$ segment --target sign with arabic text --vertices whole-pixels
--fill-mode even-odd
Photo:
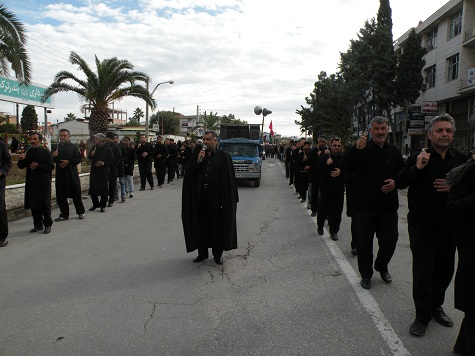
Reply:
[[[38,84],[26,86],[22,85],[16,80],[0,77],[0,100],[17,103],[37,106],[49,108],[54,108],[54,102],[50,96],[45,103],[41,103],[41,99],[47,87]]]

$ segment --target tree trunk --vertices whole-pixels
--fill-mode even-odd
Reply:
[[[389,107],[386,111],[388,113],[388,117],[392,133],[393,143],[396,147],[399,147],[397,136],[395,121],[391,114],[390,115],[391,111]]]
[[[108,130],[109,112],[107,108],[92,107],[89,123],[90,141],[93,142],[94,136],[98,133],[103,133],[105,134]]]

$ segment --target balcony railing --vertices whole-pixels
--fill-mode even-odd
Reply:
[[[473,38],[475,38],[475,26],[474,26],[464,32],[463,42],[464,40],[464,42],[469,40]]]

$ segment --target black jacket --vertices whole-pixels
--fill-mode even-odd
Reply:
[[[356,206],[356,210],[369,211],[396,211],[399,207],[397,188],[389,193],[383,193],[381,189],[387,179],[395,179],[397,175],[404,165],[404,160],[399,150],[393,145],[386,143],[381,148],[370,139],[363,150],[359,150],[354,146],[348,151],[348,160],[344,161],[347,166],[343,166],[345,171],[349,170],[355,172]]]

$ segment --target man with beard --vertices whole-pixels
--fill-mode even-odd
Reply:
[[[136,152],[140,176],[140,191],[145,190],[146,183],[150,184],[150,189],[153,190],[154,188],[154,184],[152,172],[152,167],[153,149],[151,144],[147,141],[147,137],[144,133],[140,137],[140,143],[137,145]]]
[[[108,186],[109,190],[108,207],[112,207],[114,202],[115,197],[115,193],[117,185],[118,168],[122,159],[120,148],[118,146],[114,141],[114,133],[110,131],[106,133],[106,145],[111,148],[113,155],[113,159],[110,165],[109,180]]]
[[[51,215],[51,187],[52,171],[54,167],[53,157],[50,151],[42,146],[42,136],[35,132],[29,133],[30,148],[24,153],[20,154],[18,164],[19,169],[27,169],[26,175],[24,205],[25,209],[31,208],[34,225],[30,232],[44,231],[45,234],[50,233],[53,222]]]
[[[6,209],[5,198],[6,177],[8,174],[12,165],[11,158],[7,145],[2,141],[0,141],[0,247],[5,247],[8,243],[8,218]]]
[[[198,263],[208,258],[208,248],[211,247],[215,263],[221,265],[223,262],[221,258],[223,252],[237,248],[236,209],[237,211],[238,194],[232,161],[230,155],[217,147],[217,133],[213,131],[205,131],[203,138],[205,149],[193,151],[183,183],[182,198],[182,220],[187,252],[191,252],[198,249],[198,256],[192,261]]]
[[[415,336],[423,336],[431,317],[436,321],[445,326],[450,327],[454,324],[444,312],[442,307],[445,297],[445,292],[451,282],[454,271],[456,245],[454,239],[452,222],[447,216],[445,210],[449,189],[445,182],[446,175],[451,169],[463,164],[467,159],[464,153],[450,147],[454,138],[455,128],[455,121],[448,113],[433,118],[428,127],[428,137],[430,141],[430,147],[412,155],[407,159],[403,169],[397,176],[397,188],[402,189],[409,187],[407,196],[409,212],[407,217],[409,238],[413,261],[413,295],[416,311],[416,318],[410,329],[410,333]]]
[[[320,186],[320,199],[317,220],[317,231],[319,235],[323,235],[324,221],[328,218],[330,237],[334,242],[338,240],[338,232],[340,228],[341,217],[344,201],[344,176],[341,170],[342,162],[341,149],[342,151],[342,140],[336,137],[331,139],[330,144],[331,153],[322,155],[318,161],[318,170],[320,174],[319,182]]]
[[[126,188],[126,194],[129,194],[129,198],[133,198],[134,194],[134,179],[133,181],[134,176],[135,154],[135,150],[131,142],[130,137],[125,136],[123,140],[123,145],[125,149],[124,167],[124,171]]]
[[[105,209],[109,194],[109,190],[108,186],[110,171],[110,167],[114,159],[112,150],[109,146],[105,144],[105,134],[99,133],[94,136],[95,144],[87,156],[91,161],[90,184],[89,192],[93,205],[89,210],[92,211],[100,207],[100,212],[105,212]],[[99,196],[101,197],[99,202]]]
[[[379,248],[376,260],[374,262],[374,268],[380,275],[384,282],[391,283],[392,278],[388,271],[388,265],[394,253],[398,238],[398,216],[397,211],[399,207],[398,196],[395,180],[396,176],[404,165],[404,161],[400,152],[396,147],[386,142],[389,130],[388,118],[377,116],[371,120],[370,127],[371,139],[367,139],[364,135],[360,137],[355,145],[349,150],[347,163],[349,167],[343,167],[345,171],[354,171],[356,179],[355,188],[357,193],[356,202],[356,225],[358,240],[358,267],[362,278],[361,285],[364,289],[370,289],[373,272],[373,240],[375,233],[378,240]]]
[[[67,129],[60,129],[59,134],[60,141],[56,149],[52,154],[56,169],[55,179],[56,197],[57,203],[60,209],[60,216],[54,220],[58,221],[68,220],[69,216],[69,207],[68,198],[72,198],[75,209],[80,219],[84,219],[84,215],[85,209],[82,200],[81,192],[82,192],[77,166],[83,160],[78,147],[70,142],[70,131]]]
[[[167,150],[166,146],[162,142],[162,136],[158,136],[157,141],[155,146],[153,155],[154,159],[154,165],[156,173],[157,179],[157,184],[159,188],[162,188],[164,183],[166,170],[166,162]]]

